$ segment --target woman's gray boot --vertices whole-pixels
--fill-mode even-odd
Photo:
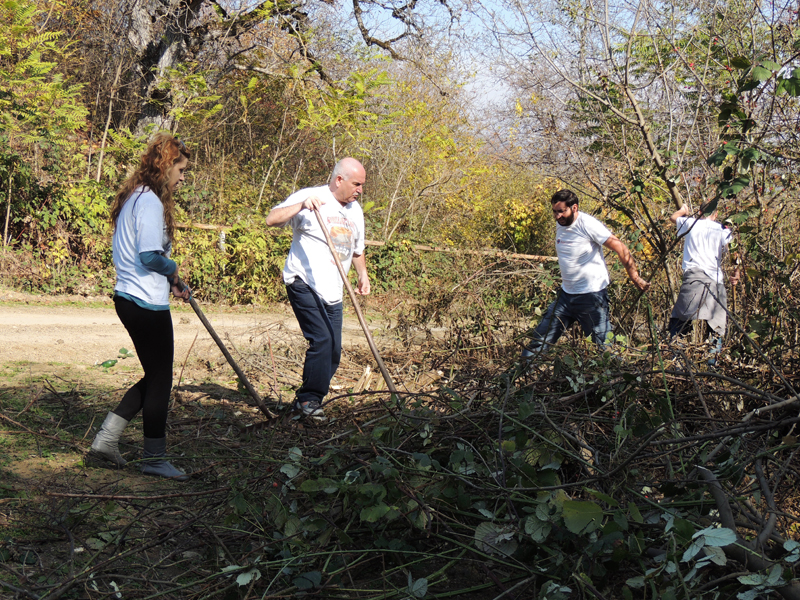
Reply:
[[[122,433],[129,421],[119,416],[112,412],[109,412],[106,417],[91,446],[90,455],[96,457],[104,459],[114,464],[119,468],[124,467],[128,462],[120,455],[118,443]]]
[[[187,474],[173,466],[169,461],[165,460],[166,450],[166,437],[160,438],[147,438],[146,436],[143,440],[143,460],[141,464],[141,472],[144,474],[158,476],[179,481],[186,481],[190,478]]]

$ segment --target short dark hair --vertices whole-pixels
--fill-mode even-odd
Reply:
[[[567,207],[571,207],[578,204],[579,200],[576,194],[570,190],[560,190],[553,195],[551,199],[551,205],[560,202],[564,202]]]

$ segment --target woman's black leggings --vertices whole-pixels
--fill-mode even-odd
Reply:
[[[170,310],[158,311],[144,309],[131,301],[115,296],[114,301],[117,314],[130,336],[144,371],[144,377],[126,392],[118,406],[112,412],[129,421],[142,410],[144,438],[165,438],[168,407],[172,384],[172,375],[174,348],[174,338]]]

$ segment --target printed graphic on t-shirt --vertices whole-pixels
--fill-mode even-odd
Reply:
[[[341,261],[346,261],[351,257],[353,249],[353,224],[347,219],[343,217],[328,217],[328,225],[333,244],[338,254]]]

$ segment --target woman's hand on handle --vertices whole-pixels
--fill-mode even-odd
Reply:
[[[179,276],[177,269],[173,274],[168,277],[172,294],[176,297],[188,301],[190,297],[190,289],[182,281]]]

